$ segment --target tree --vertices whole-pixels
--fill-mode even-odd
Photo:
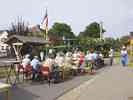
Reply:
[[[68,25],[64,23],[56,23],[58,22],[54,23],[54,24],[50,30],[49,29],[49,33],[55,34],[60,37],[70,38],[74,38],[75,36],[73,32],[72,31],[71,27]]]
[[[121,44],[127,46],[129,43],[130,36],[126,35],[124,37],[123,35],[120,39]]]
[[[130,36],[132,36],[133,38],[133,32],[130,32]]]
[[[25,24],[25,21],[21,20],[23,19],[18,17],[17,22],[16,23],[12,22],[11,24],[11,28],[9,30],[10,35],[16,34],[17,35],[27,35],[27,33],[29,33],[28,25]]]
[[[94,22],[92,23],[86,27],[86,29],[82,32],[80,32],[79,37],[89,37],[96,38],[100,38],[100,24],[96,23],[98,22]],[[106,32],[104,31],[106,30],[102,29],[102,33]]]

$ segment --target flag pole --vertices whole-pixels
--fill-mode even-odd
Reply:
[[[46,36],[46,40],[48,40],[48,16],[47,7],[46,10],[46,16],[45,14],[46,18],[46,24],[45,28]]]
[[[100,30],[100,40],[104,39],[103,38],[103,34],[102,32],[103,26],[103,22],[101,21],[99,26]]]

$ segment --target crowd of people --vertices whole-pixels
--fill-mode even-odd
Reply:
[[[25,74],[27,78],[29,73],[32,77],[32,80],[36,80],[38,77],[38,76],[42,75],[47,76],[47,78],[48,80],[53,79],[56,81],[59,81],[60,77],[60,72],[63,71],[67,70],[71,71],[73,75],[78,75],[76,74],[85,72],[85,68],[89,67],[91,73],[95,73],[97,68],[103,67],[104,65],[104,61],[102,53],[98,51],[94,51],[91,49],[89,49],[86,53],[86,54],[81,50],[77,48],[71,51],[68,51],[65,53],[61,51],[57,52],[53,52],[53,51],[54,50],[50,49],[46,57],[44,57],[44,53],[42,52],[40,53],[40,57],[35,55],[33,59],[30,59],[30,55],[29,54],[25,55],[23,59],[21,64],[21,68],[23,68],[26,73],[27,74]],[[128,56],[127,52],[126,47],[122,47],[121,54],[121,62],[123,66],[126,66],[128,61]],[[109,52],[110,64],[112,67],[114,55],[114,50],[112,47]]]
[[[85,68],[86,67],[90,67],[91,71],[91,73],[94,73],[97,67],[105,65],[104,64],[104,62],[102,54],[99,52],[91,51],[93,50],[89,49],[86,54],[81,50],[77,48],[72,51],[68,51],[65,53],[61,51],[60,51],[56,53],[51,50],[49,50],[48,56],[44,57],[43,56],[44,53],[41,52],[40,57],[38,56],[34,56],[34,57],[31,61],[29,54],[25,55],[25,56],[22,61],[21,68],[25,69],[26,73],[27,71],[26,78],[28,75],[28,73],[32,74],[32,80],[36,80],[37,76],[38,78],[38,73],[42,75],[50,76],[48,78],[50,81],[50,78],[54,78],[55,80],[59,80],[60,75],[60,71],[65,70],[72,70],[70,71],[74,74],[72,75],[77,75],[79,73],[83,73]]]

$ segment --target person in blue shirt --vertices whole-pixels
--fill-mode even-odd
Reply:
[[[38,71],[40,64],[40,62],[38,56],[34,56],[33,60],[31,62],[32,69],[33,77],[32,75],[32,80],[35,80],[37,71]]]

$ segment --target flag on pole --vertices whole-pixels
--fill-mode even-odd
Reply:
[[[46,34],[47,37],[48,31],[48,17],[47,10],[46,8],[46,12],[44,17],[41,23],[41,29],[45,30]]]

